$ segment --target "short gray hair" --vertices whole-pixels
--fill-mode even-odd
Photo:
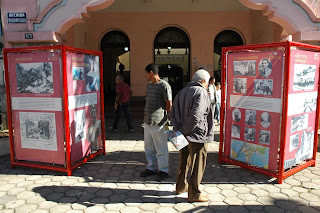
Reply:
[[[196,72],[194,74],[192,78],[192,81],[197,82],[202,82],[204,79],[207,85],[209,83],[210,75],[206,70],[202,69],[201,69]]]

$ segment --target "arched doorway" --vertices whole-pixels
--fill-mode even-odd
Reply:
[[[124,81],[130,85],[130,43],[129,39],[126,34],[118,30],[114,30],[109,32],[104,35],[101,41],[100,48],[103,53],[103,59],[104,81],[104,92],[107,103],[110,98],[114,103],[114,97],[116,89],[115,78],[116,74],[122,74],[124,77]]]
[[[216,80],[216,82],[221,82],[221,59],[222,47],[225,47],[243,45],[244,43],[242,37],[236,32],[232,30],[223,30],[225,31],[221,31],[215,38],[214,43],[214,76]]]
[[[154,61],[159,67],[159,76],[170,84],[172,88],[173,97],[183,88],[190,79],[190,41],[188,35],[182,30],[176,27],[168,27],[161,30],[156,36],[154,42]]]

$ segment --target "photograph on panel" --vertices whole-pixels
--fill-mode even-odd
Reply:
[[[264,58],[260,60],[258,67],[259,72],[261,77],[268,78],[272,71],[272,64],[269,58]]]
[[[289,94],[288,99],[288,115],[294,115],[299,114],[316,111],[317,103],[318,92],[314,91],[315,92],[308,92],[292,94]]]
[[[304,159],[299,159],[302,160],[300,161],[305,160],[313,156],[314,140],[314,131],[308,131],[304,130],[302,134],[301,140],[301,144],[299,149],[303,149],[300,151],[302,152],[303,150],[303,154],[301,153],[300,154],[302,158],[306,158]]]
[[[271,79],[255,79],[254,82],[254,94],[257,95],[272,95],[273,93],[273,80]]]
[[[259,143],[270,145],[270,131],[264,130],[260,130],[259,135]]]
[[[85,127],[85,109],[80,110],[74,111],[74,115],[75,129],[75,141],[78,142],[79,142],[86,138],[85,132],[86,134]]]
[[[264,128],[268,128],[270,126],[271,122],[271,117],[269,113],[267,112],[263,112],[261,115],[261,124]]]
[[[299,131],[307,128],[308,126],[308,114],[303,114],[305,115],[301,115],[293,117],[292,116],[291,125],[291,133]]]
[[[73,80],[84,80],[84,68],[82,67],[72,67],[72,70]]]
[[[255,110],[246,110],[246,114],[245,121],[246,125],[256,126],[256,114],[257,114]]]
[[[97,117],[97,109],[96,105],[92,104],[94,105],[90,105],[90,119],[91,123],[87,129],[86,138],[91,144],[91,150],[94,151],[99,149],[100,147],[101,149],[101,143],[99,139],[99,137],[101,133],[101,120],[98,120]]]
[[[294,134],[296,135],[292,135],[290,136],[290,140],[289,151],[291,152],[299,147],[299,138],[300,134]]]
[[[21,147],[24,148],[36,149],[45,150],[57,151],[57,141],[56,136],[57,132],[56,129],[55,114],[53,113],[23,112],[19,112],[20,125],[21,133]]]
[[[294,78],[293,91],[306,90],[312,90],[314,89],[315,77],[316,65],[295,64],[294,64]]]
[[[232,130],[231,137],[236,138],[238,138],[239,140],[240,136],[240,126],[236,125],[232,125]]]
[[[245,127],[245,131],[244,136],[245,140],[253,142],[255,141],[256,130],[255,128]]]
[[[245,78],[234,78],[233,81],[233,92],[236,93],[240,93],[245,94],[247,91],[247,79]]]
[[[54,89],[53,88],[53,77],[52,62],[40,62],[38,63],[20,63],[16,64],[17,84],[17,92],[20,93],[53,93]]]
[[[233,61],[234,76],[256,76],[256,61],[254,60],[247,60],[243,61]]]
[[[84,63],[89,66],[85,66],[85,83],[86,87],[85,88],[86,92],[97,91],[99,91],[100,85],[100,76],[99,57],[97,56],[89,55],[85,55],[84,58]]]
[[[235,108],[232,112],[232,115],[233,121],[237,123],[238,122],[241,120],[241,110],[240,112],[239,108]]]

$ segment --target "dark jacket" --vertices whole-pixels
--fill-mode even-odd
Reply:
[[[204,143],[208,142],[212,142],[214,139],[213,121],[211,103],[210,98],[207,91],[200,83],[196,82],[191,82],[177,94],[174,100],[172,108],[169,116],[170,120],[173,125],[175,131],[179,131],[183,133],[183,134],[189,142]]]

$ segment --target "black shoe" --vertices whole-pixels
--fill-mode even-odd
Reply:
[[[156,180],[160,182],[161,181],[162,181],[168,177],[168,173],[160,171],[157,176]]]
[[[135,131],[133,129],[129,129],[130,134],[131,133]]]
[[[141,172],[140,176],[143,177],[145,177],[155,175],[157,174],[157,172],[147,169],[145,171]]]

